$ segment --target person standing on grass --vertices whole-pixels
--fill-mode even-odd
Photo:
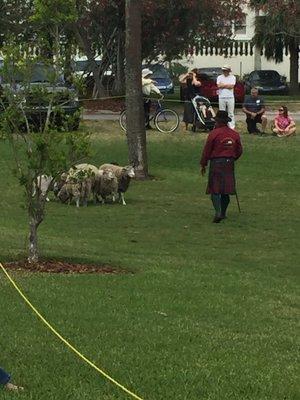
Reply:
[[[265,112],[265,108],[264,101],[262,97],[258,96],[258,89],[254,87],[251,90],[251,95],[246,97],[243,104],[243,111],[246,115],[246,119],[248,134],[265,133],[266,128],[267,124],[267,118],[264,114]],[[257,123],[261,123],[262,127],[262,133],[257,127]]]
[[[196,69],[180,76],[179,80],[181,87],[184,104],[183,122],[185,123],[185,129],[188,130],[188,125],[194,123],[194,117],[195,111],[191,100],[195,98],[195,96],[200,95],[201,86],[201,82],[197,76]]]
[[[296,132],[296,128],[294,120],[288,115],[288,110],[286,106],[280,106],[278,110],[278,114],[275,118],[274,120],[274,124],[273,133],[277,135],[279,137],[287,137],[292,135]]]
[[[212,204],[215,210],[215,216],[212,222],[218,223],[226,218],[226,213],[230,200],[230,195],[236,194],[234,168],[234,163],[241,155],[243,150],[239,134],[228,126],[231,121],[226,110],[219,110],[216,115],[215,119],[216,123],[215,127],[208,136],[202,155],[200,163],[202,177],[206,172],[206,168],[209,160],[209,175],[206,193],[211,195]]]
[[[10,382],[10,375],[5,371],[1,368],[0,369],[0,386],[1,386],[7,390],[12,391],[24,390],[23,389],[23,387],[15,385],[14,384]]]
[[[231,74],[231,67],[228,65],[224,65],[222,68],[223,73],[217,77],[218,94],[219,104],[219,109],[222,110],[227,111],[231,121],[229,124],[230,128],[234,129],[235,125],[234,114],[235,102],[234,93],[234,89],[236,82],[236,77]]]

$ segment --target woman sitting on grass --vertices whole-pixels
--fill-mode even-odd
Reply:
[[[285,137],[290,136],[296,132],[296,128],[294,120],[290,117],[288,115],[288,110],[286,106],[280,106],[278,110],[278,114],[275,118],[274,121],[274,125],[273,132],[279,137]]]

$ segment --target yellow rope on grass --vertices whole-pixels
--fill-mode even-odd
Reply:
[[[73,346],[53,328],[50,324],[39,312],[32,304],[17,285],[8,273],[1,262],[0,267],[12,285],[23,299],[26,303],[33,311],[46,326],[68,347],[78,356],[98,372],[112,383],[117,386],[129,395],[137,400],[143,400],[143,399],[129,390],[110,376],[108,374],[98,367],[91,361],[81,353]]]

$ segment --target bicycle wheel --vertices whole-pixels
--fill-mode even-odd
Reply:
[[[177,113],[173,110],[169,109],[163,109],[157,113],[154,120],[155,125],[158,130],[163,133],[169,133],[173,132],[178,128],[179,122],[179,117]]]
[[[120,115],[119,118],[119,123],[122,129],[126,132],[126,110],[123,110]]]

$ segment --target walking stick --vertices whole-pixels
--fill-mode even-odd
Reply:
[[[238,196],[237,191],[235,194],[238,208],[239,212],[240,214],[241,212],[241,210]]]

